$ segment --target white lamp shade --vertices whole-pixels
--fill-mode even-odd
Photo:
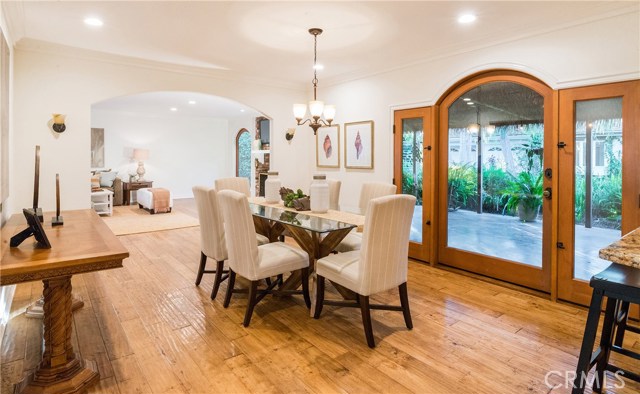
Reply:
[[[476,123],[472,123],[468,125],[467,130],[470,133],[478,133],[478,132],[480,129],[480,125]]]
[[[331,121],[334,119],[336,111],[335,105],[326,105],[324,108],[324,117],[327,121]]]
[[[492,135],[495,131],[496,128],[495,125],[490,125],[486,126],[486,132],[490,135]]]
[[[309,104],[309,110],[312,117],[321,117],[324,109],[324,102],[320,101],[310,101]]]
[[[144,161],[148,159],[149,157],[149,150],[145,149],[134,149],[133,154],[134,161],[135,160],[140,161]]]
[[[306,109],[306,104],[295,104],[293,105],[293,109],[294,117],[297,119],[301,119],[305,116],[307,108]]]

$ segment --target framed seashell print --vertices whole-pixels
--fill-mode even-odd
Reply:
[[[316,135],[316,163],[317,167],[334,168],[340,168],[340,125],[333,125],[319,128]]]
[[[344,147],[345,157],[345,168],[358,169],[374,169],[374,121],[363,121],[361,122],[345,123],[344,127],[345,141]]]

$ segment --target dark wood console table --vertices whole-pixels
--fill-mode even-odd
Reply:
[[[71,275],[107,269],[122,267],[123,261],[129,254],[127,250],[93,209],[64,211],[64,225],[52,227],[48,218],[54,214],[44,214],[47,219],[43,225],[51,245],[51,249],[38,248],[34,238],[28,239],[16,248],[9,248],[9,241],[12,236],[26,227],[26,220],[22,214],[13,215],[2,230],[1,237],[0,286],[39,280],[44,283],[43,350],[42,359],[37,369],[16,386],[15,393],[74,393],[85,392],[87,388],[98,381],[100,377],[94,362],[83,360],[75,353],[72,342],[72,291]]]
[[[131,201],[131,192],[144,188],[151,188],[154,181],[137,181],[135,182],[123,182],[123,205],[130,205]]]

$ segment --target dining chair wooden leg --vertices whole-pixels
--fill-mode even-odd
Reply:
[[[258,281],[251,281],[249,289],[248,298],[248,302],[246,311],[243,323],[244,327],[248,327],[250,323],[253,312],[256,302],[256,297],[257,291]]]
[[[314,319],[319,319],[323,307],[325,288],[325,277],[318,275],[316,277],[317,280],[316,285],[316,301],[314,315]]]
[[[303,296],[306,305],[309,310],[311,306],[311,303],[309,293],[309,268],[307,268],[309,267],[301,269],[302,288]]]
[[[214,300],[216,298],[222,278],[224,267],[224,261],[217,261],[217,266],[215,275],[214,282],[211,294],[211,300]]]
[[[199,269],[195,283],[196,286],[199,286],[201,282],[204,272],[207,259],[207,257],[202,251],[201,254]]]
[[[367,343],[370,348],[375,348],[375,342],[373,334],[370,312],[369,300],[369,296],[365,296],[358,294],[358,298],[361,311],[363,324]]]
[[[407,283],[405,282],[399,286],[399,292],[402,309],[406,326],[410,331],[413,327],[410,311],[409,304],[407,287]]]
[[[283,278],[283,274],[279,274],[277,277],[279,282],[279,286],[282,286],[284,282]]]
[[[229,271],[229,279],[227,285],[227,289],[223,305],[225,307],[223,308],[227,308],[230,302],[230,301],[235,283],[235,279],[236,275],[234,271],[230,268]]]

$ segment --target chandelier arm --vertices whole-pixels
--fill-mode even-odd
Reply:
[[[312,122],[310,118],[307,119],[303,121],[299,120],[297,120],[297,125],[303,125],[307,123],[308,121],[311,125]]]

